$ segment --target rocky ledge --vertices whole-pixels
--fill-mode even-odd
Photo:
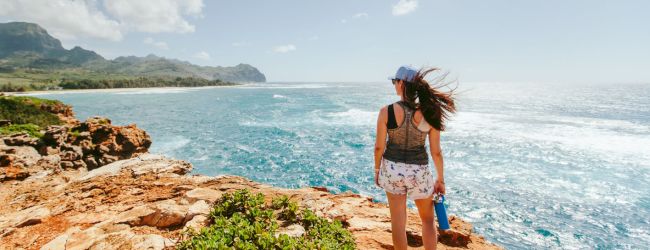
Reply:
[[[223,193],[245,188],[255,192],[264,193],[268,198],[286,194],[300,205],[314,210],[318,215],[343,222],[346,228],[352,232],[360,249],[374,249],[391,248],[390,217],[386,204],[372,202],[371,198],[352,193],[332,194],[323,188],[313,187],[297,189],[284,189],[254,182],[238,176],[215,176],[187,175],[193,167],[186,161],[167,158],[163,156],[145,153],[129,159],[120,160],[90,171],[74,170],[38,173],[22,180],[6,180],[0,184],[0,215],[0,249],[159,249],[172,248],[183,236],[184,228],[198,229],[206,225],[211,206]],[[452,216],[450,220],[453,230],[440,236],[439,249],[500,249],[472,232],[472,225]],[[420,224],[416,211],[409,210],[408,235],[411,247],[421,247]]]

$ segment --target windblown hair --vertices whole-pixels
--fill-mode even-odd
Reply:
[[[455,96],[455,89],[451,89],[447,92],[439,91],[440,88],[448,86],[450,84],[443,82],[448,73],[445,73],[433,79],[434,84],[432,87],[425,78],[426,75],[434,71],[438,71],[438,68],[431,68],[429,69],[420,69],[414,78],[411,82],[404,82],[402,92],[406,105],[415,110],[420,109],[425,119],[431,126],[440,131],[445,131],[445,123],[451,114],[456,113],[456,108],[454,100]]]

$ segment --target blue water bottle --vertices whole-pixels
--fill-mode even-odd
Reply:
[[[445,200],[444,195],[438,195],[434,196],[434,209],[438,220],[439,228],[442,230],[446,230],[450,229],[450,227],[444,203]]]

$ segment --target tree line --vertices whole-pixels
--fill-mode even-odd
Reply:
[[[201,78],[190,77],[160,78],[138,77],[137,78],[125,79],[103,79],[99,80],[87,79],[82,79],[78,80],[74,79],[62,79],[60,84],[58,85],[64,89],[92,89],[115,88],[134,88],[157,87],[190,87],[213,86],[234,85],[234,83],[222,81],[218,79],[214,80],[209,80]]]
[[[191,87],[214,86],[218,86],[235,85],[235,83],[222,81],[218,79],[214,80],[209,80],[201,78],[191,77],[136,77],[138,78],[118,79],[75,79],[65,78],[61,80],[58,86],[63,89],[95,89],[118,88],[135,88],[158,87]],[[0,85],[0,92],[22,92],[32,90],[43,90],[50,89],[53,84],[47,84],[31,83],[27,86],[21,85],[15,85],[10,83]]]

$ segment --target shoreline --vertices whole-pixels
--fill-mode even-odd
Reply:
[[[112,88],[90,89],[74,89],[52,90],[41,90],[22,92],[0,92],[5,95],[27,96],[32,95],[62,94],[73,93],[91,93],[98,92],[102,93],[123,92],[132,92],[144,90],[171,90],[194,89],[208,89],[213,88],[234,87],[246,85],[251,83],[239,83],[234,85],[207,86],[189,87],[152,87],[130,88]]]

